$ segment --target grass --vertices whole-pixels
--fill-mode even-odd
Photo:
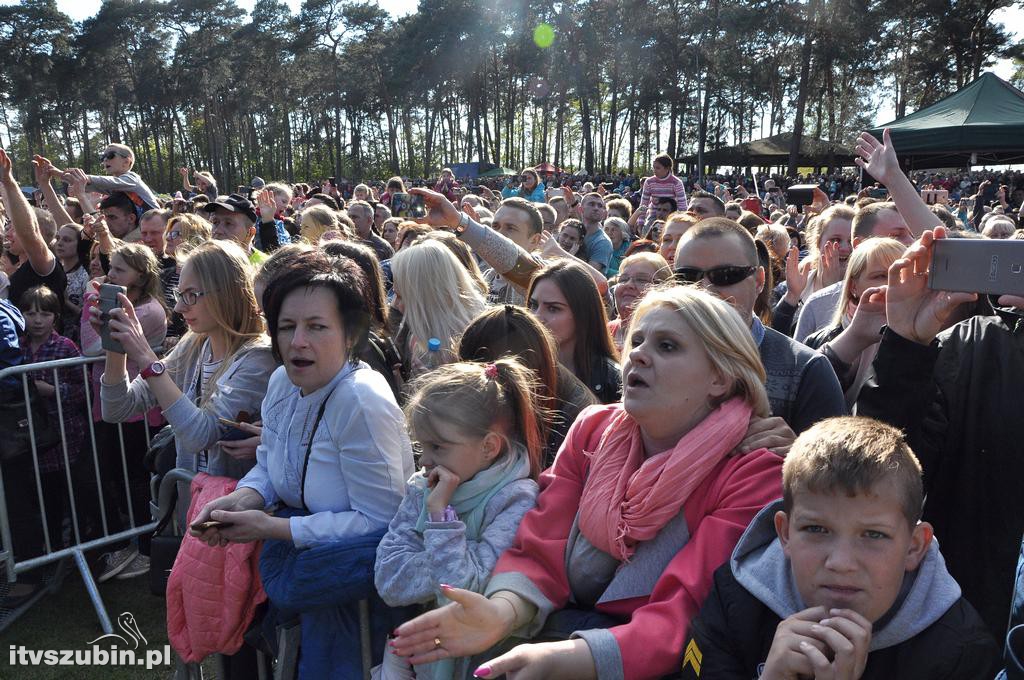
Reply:
[[[44,596],[0,634],[0,679],[37,679],[84,680],[93,679],[128,680],[172,677],[173,666],[148,670],[144,667],[112,666],[11,666],[10,661],[10,645],[22,645],[32,650],[87,649],[87,643],[103,634],[99,621],[77,569],[72,566],[57,593]],[[140,644],[139,649],[144,656],[146,650],[162,650],[168,642],[166,627],[166,610],[164,598],[149,593],[147,577],[122,580],[114,579],[99,586],[99,591],[117,633],[116,617],[124,611],[132,613],[148,645]]]

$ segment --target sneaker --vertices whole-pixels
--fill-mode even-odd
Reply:
[[[147,574],[150,569],[150,557],[138,553],[134,558],[115,578],[119,580],[132,578]]]
[[[134,559],[138,554],[138,550],[135,545],[131,545],[125,548],[105,554],[100,559],[102,566],[99,574],[96,580],[99,583],[104,583],[123,571]]]

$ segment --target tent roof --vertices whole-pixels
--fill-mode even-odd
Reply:
[[[989,71],[955,93],[911,114],[867,131],[879,138],[887,126],[898,154],[907,164],[917,167],[961,166],[970,164],[972,154],[977,154],[977,163],[1003,163],[1024,158],[1024,93]]]
[[[775,165],[788,162],[790,145],[794,135],[790,132],[732,146],[704,152],[704,164],[711,166],[738,166]],[[804,135],[802,139],[799,160],[800,166],[852,165],[853,151],[838,144],[832,146],[829,142]],[[691,155],[679,160],[691,164],[697,161],[696,155]]]

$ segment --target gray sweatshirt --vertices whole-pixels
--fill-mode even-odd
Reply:
[[[381,597],[387,605],[433,604],[440,593],[439,584],[444,583],[481,594],[499,558],[513,542],[521,519],[535,504],[539,488],[533,480],[521,479],[508,484],[492,497],[485,508],[480,539],[473,541],[466,538],[466,526],[462,521],[444,522],[427,522],[422,536],[415,529],[424,501],[424,493],[413,484],[408,484],[407,493],[378,548],[375,569],[375,585]],[[417,678],[435,678],[431,664],[416,667]],[[456,677],[466,677],[471,670],[463,660],[456,667]]]
[[[208,456],[207,472],[212,475],[222,475],[240,479],[254,464],[256,459],[238,460],[224,453],[216,443],[223,437],[227,429],[218,423],[218,418],[236,420],[240,411],[259,414],[270,376],[276,367],[269,344],[263,342],[251,345],[225,360],[231,363],[217,380],[216,391],[201,408],[196,405],[197,372],[201,370],[201,361],[189,362],[179,360],[195,350],[190,340],[182,340],[165,360],[168,374],[184,394],[162,413],[174,431],[177,453],[176,466],[196,471],[198,454],[205,450]],[[133,414],[142,413],[159,405],[145,380],[139,375],[129,384],[126,378],[116,384],[107,384],[102,377],[100,393],[103,420],[114,423],[124,421]],[[209,353],[207,340],[197,356],[202,357]]]
[[[153,192],[137,173],[130,171],[117,176],[95,175],[88,175],[87,191],[96,191],[105,193],[120,192],[136,194],[142,201],[148,205],[148,209],[159,208],[161,203]]]

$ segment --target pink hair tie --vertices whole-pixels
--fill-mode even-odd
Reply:
[[[498,371],[497,367],[495,363],[490,363],[485,367],[484,371],[486,376],[490,379],[496,379],[498,375]]]

